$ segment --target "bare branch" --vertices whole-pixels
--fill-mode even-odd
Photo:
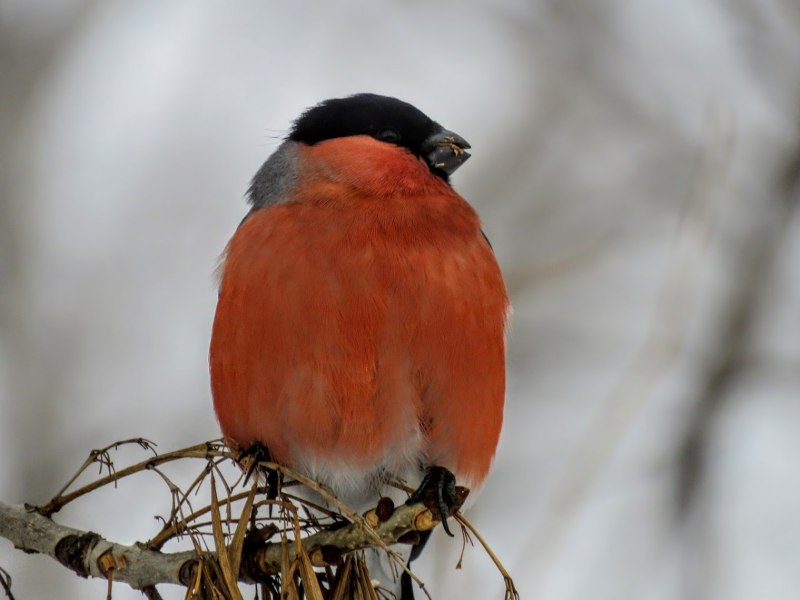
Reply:
[[[198,555],[193,551],[166,554],[141,548],[114,543],[93,532],[82,531],[58,524],[28,507],[0,502],[0,535],[13,543],[15,547],[26,552],[34,552],[48,555],[83,577],[107,578],[107,573],[100,569],[100,558],[107,554],[124,558],[125,566],[115,571],[115,579],[139,589],[159,583],[182,584],[181,567],[196,560]]]

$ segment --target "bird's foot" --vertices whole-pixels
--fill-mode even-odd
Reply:
[[[240,452],[236,460],[246,471],[244,482],[246,484],[255,471],[258,469],[264,474],[266,481],[267,497],[270,501],[276,499],[279,491],[280,479],[278,471],[264,466],[260,466],[262,462],[272,462],[271,455],[267,447],[260,443],[255,443]]]
[[[449,470],[439,466],[430,466],[422,482],[417,490],[411,494],[406,504],[423,503],[442,524],[445,531],[449,536],[454,537],[447,523],[447,518],[460,508],[469,493],[468,489],[456,485],[455,475]]]

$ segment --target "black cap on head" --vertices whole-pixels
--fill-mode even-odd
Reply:
[[[288,136],[289,140],[312,145],[325,140],[358,135],[368,135],[380,141],[397,145],[426,160],[432,172],[446,181],[449,175],[470,156],[464,149],[471,147],[463,138],[447,130],[412,105],[392,97],[363,93],[347,97],[327,100],[305,111],[295,122]]]

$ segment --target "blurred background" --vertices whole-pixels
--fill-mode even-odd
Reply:
[[[44,502],[60,488],[93,447],[141,435],[170,450],[219,436],[208,392],[207,349],[215,299],[214,268],[225,243],[246,211],[244,196],[249,180],[302,109],[327,98],[368,90],[408,100],[473,143],[473,158],[453,179],[457,189],[477,207],[505,272],[515,310],[510,347],[506,425],[491,479],[470,516],[512,573],[524,598],[541,600],[800,599],[800,34],[800,4],[792,0],[634,0],[597,3],[591,0],[251,2],[1,0],[0,13],[0,498],[8,502]],[[152,536],[168,501],[160,486],[142,480],[95,494],[55,518],[128,544]],[[454,570],[461,545],[439,533],[417,567],[435,598],[502,598],[502,580],[480,549],[468,550],[462,570]],[[0,539],[0,565],[11,574],[16,598],[104,598],[105,582],[81,580],[47,558],[22,554]],[[114,586],[115,600],[142,597],[122,584]]]

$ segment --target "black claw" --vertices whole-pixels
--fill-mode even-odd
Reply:
[[[452,472],[441,466],[432,466],[428,470],[418,489],[412,493],[406,503],[411,504],[422,502],[437,516],[447,534],[451,537],[454,537],[447,523],[447,519],[450,515],[451,509],[458,504],[455,481],[455,477]]]
[[[240,464],[246,459],[251,459],[245,475],[244,484],[246,485],[255,471],[260,468],[266,477],[267,497],[270,501],[277,498],[280,483],[279,474],[276,470],[265,467],[260,467],[261,462],[271,462],[271,456],[267,447],[260,443],[255,443],[239,453],[237,460]]]

